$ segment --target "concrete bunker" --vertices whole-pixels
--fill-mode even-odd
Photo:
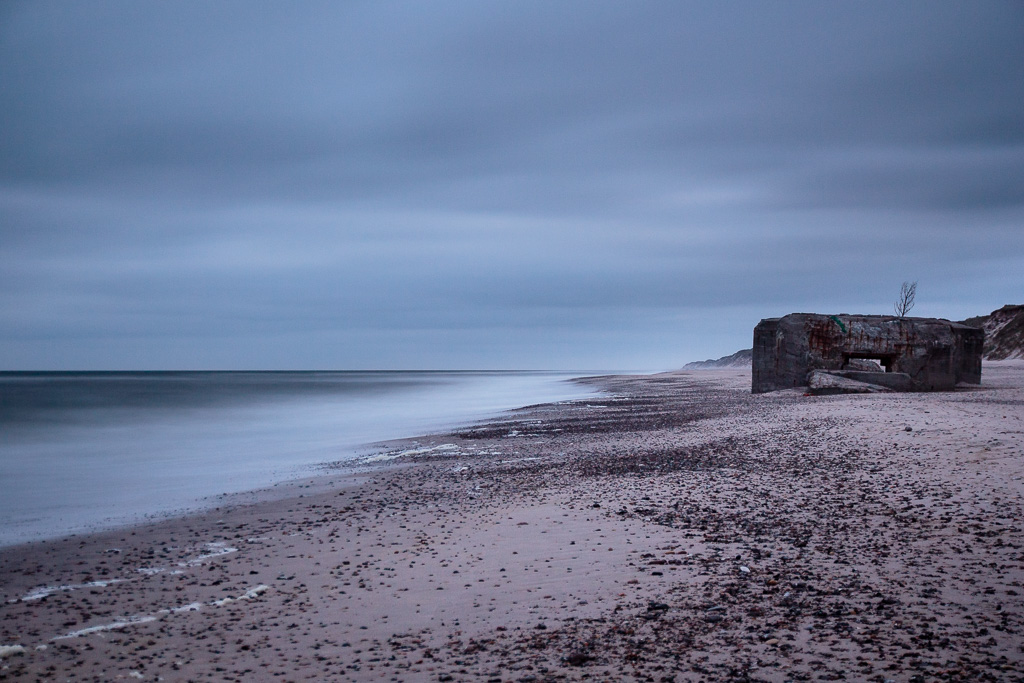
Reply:
[[[960,383],[980,384],[984,332],[980,329],[942,319],[859,315],[833,315],[794,313],[782,317],[762,320],[754,329],[752,369],[752,393],[761,393],[788,388],[810,386],[827,393],[829,388],[855,390],[861,384],[863,390],[920,391],[950,391]]]

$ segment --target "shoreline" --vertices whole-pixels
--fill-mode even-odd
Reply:
[[[4,444],[0,478],[5,480],[10,495],[0,498],[0,547],[114,529],[186,515],[223,504],[227,497],[256,501],[251,492],[320,475],[324,461],[359,459],[374,442],[448,430],[478,421],[496,419],[526,403],[583,397],[589,390],[571,382],[576,374],[532,372],[155,373],[118,373],[95,380],[96,373],[53,373],[44,380],[6,383],[0,389],[11,392],[0,416],[0,431],[11,430]]]
[[[255,502],[232,500],[213,510],[145,525],[0,549],[0,649],[0,679],[73,674],[76,680],[254,680],[582,680],[806,680],[842,675],[860,680],[1015,680],[1024,675],[1024,532],[1020,527],[1024,497],[1024,362],[987,364],[981,389],[945,394],[888,394],[805,398],[798,390],[751,396],[748,370],[722,370],[592,378],[611,394],[584,400],[522,408],[494,421],[443,434],[382,444],[382,455],[419,450],[358,473],[343,466],[291,488],[288,495]]]

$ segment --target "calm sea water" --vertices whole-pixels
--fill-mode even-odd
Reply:
[[[359,447],[372,442],[421,434],[474,421],[523,405],[585,397],[593,393],[564,374],[520,372],[171,372],[163,373],[0,373],[0,546],[124,524],[150,516],[210,505],[212,496],[255,489],[314,473],[318,464],[357,457]]]

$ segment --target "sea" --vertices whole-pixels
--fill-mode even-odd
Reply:
[[[222,495],[254,490],[324,472],[324,464],[355,460],[367,454],[368,444],[441,431],[494,417],[519,406],[584,398],[596,393],[585,385],[568,381],[577,375],[548,372],[447,372],[368,371],[357,372],[0,372],[0,547],[104,529],[214,506]]]

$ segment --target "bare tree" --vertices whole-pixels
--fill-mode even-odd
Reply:
[[[901,318],[905,317],[914,306],[916,293],[917,281],[912,282],[904,281],[902,285],[899,299],[894,305],[896,315]]]

